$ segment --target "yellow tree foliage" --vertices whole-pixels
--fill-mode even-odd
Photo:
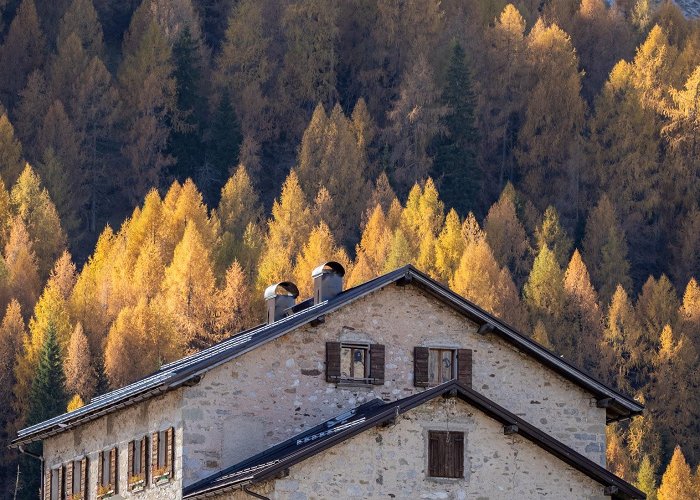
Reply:
[[[378,276],[382,273],[389,252],[392,239],[392,232],[388,225],[384,212],[380,204],[376,204],[363,230],[360,242],[357,246],[356,253],[357,257],[352,270],[348,275],[347,282],[348,287],[354,286]]]
[[[499,267],[485,239],[481,239],[476,242],[467,244],[457,269],[450,283],[452,289],[492,314],[504,319],[515,326],[523,326],[523,320],[520,313],[520,305],[517,290],[507,270]]]
[[[657,348],[659,335],[666,324],[675,327],[680,304],[674,288],[667,276],[663,275],[657,280],[651,275],[643,286],[637,299],[636,308],[637,315],[642,327],[641,343],[640,348],[647,351],[653,351]],[[650,366],[651,358],[646,358],[643,363],[644,366]]]
[[[625,447],[621,429],[618,424],[614,424],[606,426],[606,468],[623,479],[631,479],[631,464]]]
[[[93,367],[88,340],[83,330],[82,326],[79,322],[73,331],[67,351],[64,364],[64,371],[66,378],[66,388],[69,392],[77,395],[83,399],[89,401],[94,394],[96,385],[96,375]]]
[[[681,327],[682,331],[696,342],[699,340],[698,337],[700,334],[700,287],[695,278],[691,278],[686,287],[679,313]]]
[[[120,387],[149,374],[156,370],[163,364],[179,358],[185,353],[186,340],[180,332],[181,319],[172,316],[167,305],[158,299],[148,303],[142,297],[135,306],[122,309],[109,331],[105,353],[105,371],[113,388]]]
[[[159,245],[152,241],[147,241],[143,246],[134,266],[133,271],[133,275],[131,292],[135,302],[142,297],[149,301],[155,298],[159,291],[165,275],[165,265]]]
[[[439,235],[435,244],[435,266],[439,279],[444,283],[448,283],[458,267],[461,256],[464,251],[466,242],[462,234],[462,224],[460,223],[459,216],[455,210],[451,209],[446,217],[444,225]]]
[[[553,341],[558,351],[568,359],[573,361],[579,366],[592,372],[596,371],[600,358],[600,345],[602,338],[602,329],[603,319],[597,302],[598,298],[596,293],[591,284],[588,272],[579,252],[575,250],[564,275],[564,309],[563,320],[566,327],[556,332]]]
[[[657,494],[658,500],[691,500],[697,498],[697,493],[694,486],[691,470],[687,462],[679,445],[677,445],[674,450],[673,455],[662,477],[660,485]]]
[[[541,225],[537,228],[535,233],[538,250],[544,245],[547,245],[554,253],[560,266],[565,266],[568,262],[572,245],[572,241],[561,226],[558,213],[554,207],[550,205],[545,211]]]
[[[70,400],[67,405],[66,411],[71,412],[76,410],[80,408],[85,404],[83,400],[80,395],[76,394],[70,399]]]
[[[336,244],[335,239],[328,226],[323,221],[313,229],[308,238],[301,251],[297,256],[293,274],[296,284],[302,297],[309,297],[313,295],[313,288],[312,271],[318,266],[328,261],[336,261],[343,265],[347,272],[351,271],[350,266],[350,261],[344,249],[343,249]]]
[[[239,165],[234,175],[230,177],[222,189],[219,205],[216,213],[221,224],[222,231],[230,233],[236,238],[242,238],[246,228],[251,223],[258,223],[262,216],[262,211],[258,197],[246,168],[244,165]]]
[[[257,310],[263,311],[262,304],[258,304],[254,299],[244,271],[240,264],[235,259],[227,270],[224,287],[216,293],[216,334],[219,341],[254,325],[256,316],[255,312],[258,305]]]
[[[0,425],[4,425],[12,416],[12,407],[17,405],[12,404],[13,391],[16,381],[16,362],[22,355],[23,343],[26,335],[25,324],[21,314],[21,308],[18,302],[13,299],[7,307],[0,329],[0,398],[4,403],[0,409]]]
[[[631,373],[636,373],[642,362],[637,342],[641,334],[641,328],[637,319],[635,310],[624,288],[618,285],[608,307],[601,349],[602,356],[601,371],[602,376],[621,390],[631,392],[633,387],[640,388],[641,381],[636,377],[632,380],[628,378]]]
[[[187,224],[182,239],[175,249],[171,264],[166,268],[163,283],[163,293],[165,304],[186,342],[187,347],[190,352],[206,347],[214,342],[211,336],[213,330],[215,311],[215,277],[212,269],[210,248],[205,243],[194,222],[190,220]]]
[[[537,342],[548,349],[553,350],[554,348],[549,338],[546,328],[541,320],[538,320],[533,330],[532,338]]]
[[[404,232],[400,227],[394,231],[389,247],[389,251],[384,265],[383,272],[389,272],[407,264],[411,264],[414,263],[414,255],[412,247],[406,237]]]
[[[564,305],[564,275],[556,260],[554,253],[545,245],[540,251],[534,262],[532,269],[523,290],[523,294],[526,304],[535,315],[545,315],[552,319],[557,320],[561,317]]]
[[[5,247],[4,259],[7,272],[7,277],[10,296],[18,300],[25,314],[29,314],[33,309],[40,291],[40,281],[38,270],[37,258],[32,247],[26,227],[20,218],[15,218],[12,223],[9,239]]]
[[[15,136],[15,130],[6,113],[0,113],[0,174],[4,180],[13,183],[19,176],[23,168],[22,157],[22,146],[19,140]]]

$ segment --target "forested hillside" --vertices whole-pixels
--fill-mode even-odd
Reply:
[[[0,0],[0,341],[0,498],[15,492],[18,456],[4,447],[18,428],[44,419],[152,372],[165,362],[202,348],[261,321],[263,287],[281,279],[295,280],[304,295],[311,295],[311,268],[328,259],[346,266],[348,287],[410,262],[579,366],[646,403],[646,416],[608,428],[608,468],[662,499],[700,496],[700,433],[700,285],[700,161],[700,22],[686,20],[672,2],[653,7],[647,0],[619,1],[611,9],[601,0],[498,1],[494,0],[53,0]],[[39,477],[30,458],[20,460],[20,498],[31,498]]]

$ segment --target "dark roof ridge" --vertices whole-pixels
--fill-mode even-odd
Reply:
[[[56,434],[111,412],[168,391],[196,381],[204,373],[228,361],[360,298],[392,283],[403,284],[412,283],[481,325],[492,324],[494,333],[536,359],[575,384],[593,393],[606,407],[610,422],[642,413],[643,405],[623,395],[575,367],[513,328],[418,270],[409,264],[342,292],[338,296],[307,308],[272,323],[263,325],[241,332],[222,342],[199,352],[165,365],[158,371],[133,383],[96,398],[78,410],[60,415],[20,430],[10,446],[17,446]]]
[[[276,476],[290,467],[304,460],[371,428],[387,423],[397,416],[439,397],[457,397],[481,411],[531,442],[604,486],[614,499],[644,499],[645,494],[616,475],[477,392],[454,380],[396,401],[371,405],[367,403],[324,422],[304,433],[295,436],[273,447],[184,488],[182,497],[192,499],[257,483]],[[334,421],[339,422],[338,431],[319,435],[328,424]],[[319,436],[304,442],[305,436]],[[343,418],[352,413],[353,417]]]

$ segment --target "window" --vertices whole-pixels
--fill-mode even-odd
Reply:
[[[430,477],[449,478],[464,478],[464,432],[436,431],[429,431],[428,460],[428,474]]]
[[[51,500],[61,500],[62,496],[61,494],[63,487],[62,483],[63,475],[63,467],[59,466],[50,470],[47,474],[48,483],[45,486],[45,492],[49,492],[47,497]]]
[[[156,485],[167,483],[173,478],[174,470],[174,428],[171,427],[166,430],[153,433],[151,439],[151,470],[152,483]]]
[[[117,447],[100,452],[98,460],[98,498],[104,496],[112,494],[117,492],[117,486],[118,482],[117,473],[117,462],[118,458],[117,451]]]
[[[87,489],[86,477],[87,473],[87,457],[80,460],[75,460],[67,464],[65,468],[64,495],[67,500],[81,500],[85,498],[85,493]]]
[[[385,349],[384,345],[357,342],[326,342],[326,377],[328,382],[335,383],[341,383],[345,382],[367,384],[382,385],[384,381]]]
[[[140,439],[129,442],[128,459],[128,482],[129,490],[133,492],[140,491],[146,488],[146,462],[147,439],[145,436]]]
[[[414,384],[419,387],[431,387],[455,379],[466,386],[471,388],[472,368],[472,351],[468,349],[414,347]]]

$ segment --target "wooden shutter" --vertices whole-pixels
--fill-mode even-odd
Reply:
[[[381,344],[372,344],[370,347],[370,378],[372,378],[372,384],[377,385],[383,385],[385,380],[385,346]]]
[[[87,498],[88,484],[88,477],[87,479],[88,471],[88,458],[84,457],[81,461],[81,491],[83,494],[83,498]]]
[[[336,382],[340,379],[341,371],[340,361],[341,351],[341,344],[338,342],[326,342],[326,376],[327,382]]]
[[[104,455],[103,457],[104,451],[100,451],[98,457],[98,463],[97,472],[98,470],[97,478],[97,482],[98,488],[102,485],[103,479],[103,471]]]
[[[128,473],[128,476],[133,476],[136,471],[134,471],[134,451],[136,442],[134,441],[130,441],[128,447],[128,465],[127,469]]]
[[[148,467],[146,465],[146,454],[147,440],[147,436],[144,436],[141,441],[141,444],[139,452],[141,457],[141,470],[137,472],[144,474],[144,478],[145,480]]]
[[[71,461],[70,463],[66,465],[65,486],[64,490],[67,495],[71,495],[74,493],[73,488],[74,462]]]
[[[464,477],[464,434],[460,432],[449,433],[450,443],[450,464],[451,468],[449,477],[458,478]]]
[[[174,439],[175,435],[173,426],[166,430],[166,463],[169,467],[170,473],[170,480],[172,480],[174,476],[174,450],[175,452]]]
[[[44,476],[44,483],[43,500],[51,500],[51,496],[52,476],[51,469],[45,465]]]
[[[429,435],[428,463],[429,469],[429,476],[434,477],[440,477],[441,473],[442,465],[441,455],[442,457],[441,448],[442,450],[441,444],[440,433],[431,431]]]
[[[458,349],[457,354],[457,380],[464,385],[471,388],[472,384],[472,349]]]
[[[117,492],[117,447],[110,449],[110,484],[115,493]]]
[[[158,440],[159,436],[158,432],[153,432],[151,439],[151,479],[155,478],[155,471],[158,467]]]
[[[428,387],[429,385],[428,358],[429,360],[429,349],[425,347],[417,347],[414,348],[414,385],[417,387]]]
[[[65,491],[64,474],[64,467],[62,466],[58,468],[58,492],[59,498],[63,498],[62,492]]]

